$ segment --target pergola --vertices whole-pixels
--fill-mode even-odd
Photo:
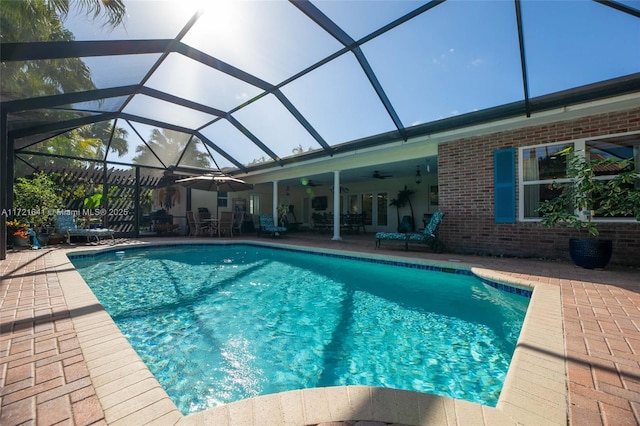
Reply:
[[[0,210],[11,206],[15,158],[50,156],[115,165],[121,167],[139,166],[192,175],[218,169],[256,184],[271,180],[271,171],[322,163],[328,172],[334,159],[349,155],[351,159],[342,179],[363,177],[382,166],[410,175],[416,171],[402,160],[390,165],[384,149],[436,133],[513,117],[526,117],[541,111],[639,91],[640,87],[640,12],[635,1],[536,2],[380,1],[303,1],[215,2],[200,10],[196,4],[180,2],[124,2],[128,12],[123,26],[112,28],[73,10],[59,20],[72,36],[44,39],[3,32],[0,53],[3,65],[0,156]],[[108,122],[101,149],[61,153],[51,140],[87,125]],[[46,84],[29,85],[24,75],[34,69]],[[162,149],[150,142],[153,129],[167,137]],[[6,255],[5,222],[0,227],[0,259]],[[359,163],[358,152],[375,149],[377,155]],[[79,74],[87,74],[83,83],[71,78]],[[126,146],[115,150],[115,138]]]

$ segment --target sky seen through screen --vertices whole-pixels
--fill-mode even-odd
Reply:
[[[201,17],[182,38],[183,43],[250,74],[266,84],[278,86],[286,98],[330,146],[397,129],[395,124],[354,53],[347,50],[309,72],[297,75],[345,47],[288,1],[195,2],[126,0],[127,16],[123,27],[109,29],[72,11],[64,22],[78,40],[165,39],[175,38],[199,7],[205,6]],[[404,128],[522,100],[524,95],[514,1],[463,1],[449,0],[360,45],[360,49]],[[639,72],[640,19],[589,0],[571,1],[522,1],[522,13],[529,95],[534,97]],[[147,87],[229,113],[282,159],[295,152],[322,149],[319,142],[313,138],[273,94],[245,104],[263,93],[264,89],[209,67],[179,53],[170,53],[145,83]],[[267,155],[244,134],[224,119],[137,94],[123,112],[147,117],[190,129],[197,129],[245,165]],[[355,42],[426,3],[417,1],[313,1],[313,5],[339,26]],[[130,57],[85,58],[98,88],[138,83],[161,55],[149,54]],[[214,158],[222,168],[233,164],[214,152]],[[640,1],[626,1],[627,6],[638,8]],[[140,138],[132,131],[127,138]]]

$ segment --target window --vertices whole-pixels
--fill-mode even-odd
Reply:
[[[311,201],[312,208],[317,211],[323,211],[327,210],[328,206],[328,200],[327,196],[316,196],[318,197],[313,197]]]
[[[616,161],[627,160],[631,160],[627,167],[623,169],[619,164],[610,164],[600,166],[593,171],[598,178],[605,180],[610,179],[623,171],[632,170],[640,171],[640,134],[636,134],[610,138],[604,138],[585,141],[585,151],[588,159],[596,159],[601,160],[612,159]],[[640,181],[636,180],[636,187],[640,186]]]
[[[220,191],[218,194],[218,200],[217,198],[218,207],[227,207],[228,205],[228,193],[226,192]]]
[[[365,215],[365,225],[371,225],[373,224],[372,220],[373,216],[373,193],[366,193],[361,195],[361,201],[362,211]]]
[[[630,134],[618,136],[587,139],[521,148],[520,153],[520,219],[525,221],[530,220],[536,220],[540,218],[537,208],[541,202],[555,197],[561,190],[553,188],[553,182],[570,185],[571,181],[566,176],[566,158],[557,153],[570,146],[578,155],[587,155],[589,159],[596,158],[602,159],[609,158],[614,158],[618,160],[633,159],[630,166],[640,170],[640,134]],[[602,179],[610,179],[623,170],[614,165],[610,165],[595,172]]]
[[[563,144],[557,144],[523,148],[520,153],[521,177],[520,181],[521,183],[520,194],[522,211],[521,218],[526,219],[532,219],[541,217],[537,211],[540,202],[554,198],[558,194],[558,190],[553,189],[553,182],[564,183],[569,183],[569,179],[566,178],[566,159],[557,153],[573,144],[561,143]]]
[[[387,212],[388,208],[388,198],[386,193],[378,193],[377,196],[377,222],[376,222],[378,226],[388,226],[388,216]]]
[[[346,213],[357,214],[359,211],[359,199],[358,195],[348,195],[346,204],[347,210],[346,208]]]
[[[260,213],[260,198],[258,194],[251,194],[249,198],[249,213],[253,215],[256,215]]]

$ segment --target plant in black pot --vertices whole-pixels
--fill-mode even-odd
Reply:
[[[553,188],[560,193],[557,197],[542,202],[538,210],[543,219],[540,224],[550,227],[565,224],[588,233],[587,238],[570,238],[569,244],[570,256],[576,265],[589,269],[604,268],[612,258],[612,240],[599,238],[598,223],[594,218],[603,217],[634,217],[640,221],[640,174],[635,170],[633,159],[618,160],[614,158],[588,158],[581,152],[574,152],[570,146],[557,154],[567,156],[566,176],[572,181],[568,184],[554,183]],[[614,177],[610,179],[598,178],[599,170],[616,170]]]
[[[413,207],[411,202],[411,198],[416,192],[408,188],[405,184],[404,189],[398,191],[397,198],[391,200],[389,205],[396,207],[398,223],[398,232],[412,232],[414,229],[414,218]],[[408,204],[409,204],[411,212],[411,216],[403,216],[402,221],[400,221],[400,217],[399,213],[401,208]]]
[[[399,200],[409,205],[411,213],[410,218],[403,217],[404,226],[409,228],[404,232],[413,232],[415,228],[414,223],[415,225],[414,212],[413,207],[411,201],[412,196],[415,194],[415,190],[410,189],[405,185],[403,189],[399,191],[397,196]],[[406,224],[407,220],[410,223]]]
[[[49,235],[53,227],[52,224],[55,213],[63,204],[62,198],[59,194],[59,189],[53,179],[44,172],[38,172],[29,177],[18,177],[14,185],[14,207],[19,216],[27,222],[30,228],[34,230],[36,234],[35,238],[38,240],[41,245],[46,245],[49,239]]]

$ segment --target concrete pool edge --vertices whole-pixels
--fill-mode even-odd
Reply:
[[[65,252],[53,253],[56,268],[88,368],[108,424],[139,424],[148,422],[165,424],[312,424],[331,421],[364,420],[410,424],[567,424],[567,394],[560,289],[553,286],[512,278],[476,265],[453,262],[425,262],[460,269],[467,269],[484,278],[526,288],[535,288],[522,331],[497,407],[486,407],[464,401],[406,391],[358,386],[297,390],[240,401],[187,416],[181,414],[134,351],[67,258]],[[410,263],[424,263],[420,260],[391,256],[366,255],[348,251],[308,248],[314,250],[366,258],[393,259]],[[298,251],[302,247],[283,244],[249,242],[253,245],[289,247]],[[105,251],[85,249],[66,251],[74,254]],[[152,244],[137,244],[124,247],[147,246]]]

